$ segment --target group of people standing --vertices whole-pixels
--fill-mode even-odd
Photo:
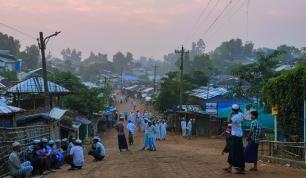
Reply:
[[[126,111],[121,114],[116,125],[114,126],[118,132],[118,147],[120,152],[123,150],[129,150],[125,135],[125,119],[127,123],[126,126],[128,133],[128,141],[129,145],[133,145],[134,143],[134,137],[135,131],[144,132],[144,143],[143,150],[147,149],[152,151],[156,151],[156,141],[161,140],[166,140],[167,132],[167,124],[165,120],[159,120],[154,118],[152,114],[146,111],[144,111],[142,115],[138,109],[135,114],[133,111],[126,115]]]
[[[239,174],[245,174],[245,163],[253,163],[254,167],[249,170],[253,171],[257,171],[258,149],[260,139],[261,131],[261,126],[257,119],[258,117],[258,112],[254,110],[250,112],[251,116],[251,122],[250,131],[248,135],[247,134],[247,139],[248,143],[244,149],[243,142],[243,135],[244,137],[242,126],[242,122],[244,118],[243,114],[240,111],[240,106],[236,104],[232,104],[232,111],[228,119],[228,126],[226,130],[227,135],[226,138],[226,144],[224,149],[222,153],[228,153],[228,161],[229,167],[224,169],[225,171],[232,172],[233,166],[237,170],[236,173]]]
[[[194,119],[189,119],[188,121],[184,118],[182,118],[181,121],[181,125],[182,135],[184,138],[191,139],[192,137],[192,128],[193,122],[196,120]]]

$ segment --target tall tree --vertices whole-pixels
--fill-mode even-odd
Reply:
[[[9,36],[6,34],[4,34],[0,32],[0,49],[5,50],[9,50],[12,55],[17,56],[19,55],[20,49],[20,42],[17,40],[13,38],[15,37]]]
[[[26,70],[30,70],[38,68],[40,66],[38,66],[40,58],[40,52],[39,48],[35,45],[31,45],[31,46],[26,47],[26,49],[20,53],[20,56],[23,60],[23,65]]]
[[[113,62],[115,71],[119,73],[123,72],[124,67],[126,67],[128,63],[128,62],[125,57],[123,53],[119,52],[117,52],[113,57]]]

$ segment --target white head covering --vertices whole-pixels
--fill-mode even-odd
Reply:
[[[33,139],[33,144],[37,145],[37,144],[41,143],[41,141],[37,139],[35,139],[34,141]]]
[[[48,144],[51,145],[55,143],[54,140],[49,140]]]
[[[93,139],[93,140],[97,140],[100,141],[101,139],[97,136],[96,135]]]
[[[42,138],[42,140],[41,141],[45,143],[49,142],[48,141],[48,139],[46,138]]]
[[[78,138],[75,142],[75,143],[80,144],[82,144],[82,141],[79,139]]]
[[[54,142],[59,143],[62,141],[59,139],[58,139]]]
[[[62,139],[62,142],[68,142],[68,140],[69,139],[66,138]]]
[[[237,110],[240,108],[238,104],[233,104],[232,107],[232,109]]]
[[[14,148],[21,145],[20,142],[17,141],[13,143],[12,146]]]

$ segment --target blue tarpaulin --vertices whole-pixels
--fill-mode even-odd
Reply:
[[[105,110],[105,115],[110,115],[115,111],[118,109],[114,106],[112,106],[108,108]]]
[[[139,80],[139,78],[135,76],[129,75],[123,75],[122,78],[123,80],[128,81],[135,81]]]

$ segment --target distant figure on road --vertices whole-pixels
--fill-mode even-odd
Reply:
[[[167,134],[167,124],[164,119],[163,121],[162,119],[161,127],[160,125],[161,134],[161,138],[162,140],[166,140]]]
[[[104,158],[106,154],[106,151],[104,145],[102,143],[100,138],[99,137],[95,137],[94,136],[93,141],[92,147],[88,153],[89,155],[93,156],[95,161],[102,161]]]
[[[182,134],[183,137],[186,137],[186,125],[187,127],[186,122],[185,118],[182,118],[181,124]]]
[[[127,149],[125,150],[129,151],[128,148],[128,147],[124,131],[124,125],[123,123],[124,119],[122,118],[120,118],[118,123],[115,126],[115,128],[118,132],[118,144],[119,150],[121,153],[122,149]]]
[[[154,126],[153,126],[151,121],[149,119],[147,127],[148,142],[147,140],[148,148],[151,151],[156,151],[156,144],[155,139]]]
[[[187,138],[190,139],[192,138],[192,121],[194,120],[190,119],[189,120],[187,124],[186,130],[187,134]]]
[[[79,139],[78,138],[75,142],[74,146],[71,149],[69,154],[70,156],[70,160],[69,165],[70,163],[71,167],[69,170],[82,169],[83,166],[85,161],[84,160],[84,154],[82,145],[82,141]]]
[[[28,161],[21,163],[19,156],[19,154],[21,151],[21,145],[19,142],[15,142],[12,144],[13,150],[13,151],[9,156],[8,162],[8,166],[10,171],[10,175],[15,176],[24,176],[29,177],[31,174],[33,170],[33,168],[30,162]]]
[[[129,144],[132,145],[134,144],[134,133],[136,129],[134,124],[130,119],[129,122],[127,125],[127,127],[129,135],[128,136]]]
[[[155,125],[155,134],[156,140],[161,140],[161,124],[158,120]]]

